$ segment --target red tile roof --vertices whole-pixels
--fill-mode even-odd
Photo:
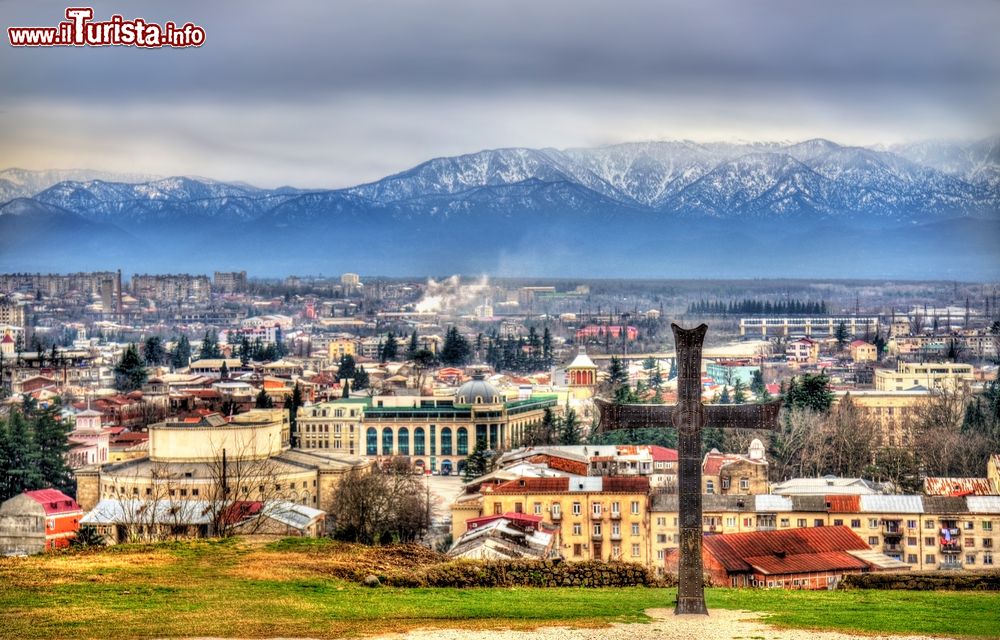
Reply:
[[[678,461],[678,453],[676,449],[672,449],[656,445],[650,445],[649,447],[654,461]]]
[[[704,539],[705,550],[713,556],[730,572],[750,571],[755,566],[768,573],[795,573],[863,568],[868,565],[845,552],[852,550],[870,550],[869,546],[848,527],[836,526],[729,534],[709,536]]]
[[[47,515],[54,515],[81,511],[81,508],[73,498],[55,489],[44,489],[25,492],[25,495],[41,505]]]

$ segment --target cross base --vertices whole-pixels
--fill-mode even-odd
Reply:
[[[703,598],[695,596],[678,596],[675,611],[675,615],[692,614],[709,615]]]

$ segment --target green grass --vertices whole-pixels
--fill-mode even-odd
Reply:
[[[675,593],[668,589],[546,589],[371,589],[330,577],[334,562],[353,562],[356,552],[334,542],[289,540],[262,546],[235,541],[178,543],[150,546],[125,546],[94,553],[0,560],[0,637],[21,639],[61,637],[121,639],[199,635],[229,637],[341,637],[402,630],[418,627],[461,627],[467,629],[526,628],[549,624],[588,626],[617,622],[643,622],[645,608],[671,607]],[[1000,629],[1000,593],[856,591],[838,592],[799,592],[715,589],[708,591],[709,607],[766,612],[769,622],[785,627],[835,629],[851,632],[940,634],[973,637],[995,637]]]

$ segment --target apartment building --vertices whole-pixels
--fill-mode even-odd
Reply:
[[[874,374],[874,386],[877,391],[901,391],[920,387],[931,390],[954,390],[965,385],[971,385],[975,378],[972,364],[942,362],[936,363],[923,363],[899,362],[896,370],[884,369],[877,369]]]

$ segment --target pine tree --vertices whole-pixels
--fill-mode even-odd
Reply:
[[[0,439],[0,501],[4,500],[29,490],[39,489],[43,485],[43,479],[38,466],[39,459],[38,452],[30,432],[28,422],[19,410],[13,409],[3,427]]]
[[[844,322],[840,322],[837,326],[835,332],[835,336],[838,352],[844,349],[850,336],[849,332]]]
[[[741,379],[737,378],[734,383],[732,400],[733,404],[744,404],[746,401],[746,387]]]
[[[407,349],[405,355],[407,359],[412,359],[413,356],[419,348],[418,337],[416,330],[414,330],[411,335]]]
[[[220,369],[220,379],[224,381],[229,380],[230,376],[230,370],[227,363],[224,360]]]
[[[121,359],[114,369],[115,381],[115,388],[120,391],[127,392],[140,389],[147,379],[148,374],[135,344],[130,344],[127,348]]]
[[[543,332],[542,341],[542,354],[543,366],[546,368],[551,368],[553,364],[553,348],[551,332],[548,327],[545,327]]]
[[[471,348],[467,339],[459,333],[457,327],[452,326],[447,331],[440,355],[440,359],[443,364],[450,366],[460,366],[466,363],[471,353]]]
[[[75,485],[71,471],[66,462],[65,455],[69,448],[68,437],[70,426],[61,420],[57,406],[53,405],[36,411],[32,417],[34,443],[38,458],[38,470],[46,486],[51,486],[64,492],[73,493]]]
[[[580,444],[582,437],[580,422],[574,409],[568,408],[561,422],[561,427],[559,437],[559,443],[562,445],[576,445]]]
[[[268,409],[273,408],[273,401],[262,387],[255,398],[255,408],[262,409]]]
[[[720,396],[719,395],[717,404],[731,404],[731,400],[729,390],[727,386],[724,386]]]
[[[558,436],[557,429],[558,428],[557,419],[551,408],[544,408],[543,417],[539,432],[536,436],[536,444],[543,445],[550,445],[555,443]]]
[[[147,365],[156,366],[163,364],[167,359],[167,354],[161,338],[158,336],[150,336],[145,341],[143,345],[143,356]]]
[[[391,331],[387,335],[385,342],[382,346],[380,356],[380,360],[383,362],[394,360],[398,354],[398,343],[395,336]]]
[[[609,382],[613,388],[616,388],[627,383],[628,381],[628,373],[622,362],[618,357],[613,355],[611,358],[609,368]]]
[[[217,334],[213,331],[206,331],[201,344],[199,355],[199,359],[215,359],[221,357],[221,352],[218,343]]]
[[[759,397],[766,393],[766,385],[764,381],[762,373],[759,369],[755,369],[752,374],[751,378],[750,389],[752,393]]]
[[[353,380],[353,389],[358,390],[363,390],[369,388],[370,384],[370,378],[363,366],[359,366],[356,371]]]
[[[191,355],[191,348],[190,343],[186,335],[181,335],[177,341],[174,348],[171,352],[170,357],[171,366],[175,369],[185,368],[189,366]]]
[[[341,381],[342,389],[342,393],[341,397],[346,399],[350,397],[351,387],[351,383],[349,379],[345,379]]]
[[[341,357],[337,373],[337,380],[341,381],[345,379],[352,379],[356,377],[357,373],[356,361],[350,354],[346,354]]]
[[[303,404],[303,398],[300,386],[297,382],[293,387],[293,391],[290,397],[286,397],[285,406],[289,413],[290,428],[292,433],[297,433],[297,413],[299,409]]]

